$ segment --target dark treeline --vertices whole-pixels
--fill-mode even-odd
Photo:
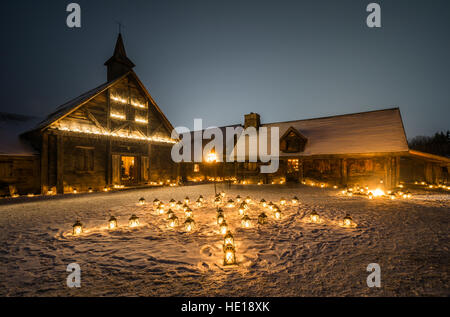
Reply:
[[[410,149],[443,156],[450,157],[450,131],[445,132],[447,133],[441,132],[437,132],[433,137],[425,136],[417,136],[410,140],[409,145]]]

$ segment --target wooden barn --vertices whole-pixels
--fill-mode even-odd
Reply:
[[[252,113],[245,115],[242,128],[253,127],[257,130],[262,127],[279,129],[279,150],[279,168],[276,173],[264,174],[260,173],[261,162],[249,162],[248,149],[244,158],[246,162],[209,164],[184,163],[180,173],[183,179],[196,182],[215,179],[232,181],[236,183],[251,184],[264,184],[292,182],[323,184],[327,186],[350,186],[355,185],[382,186],[386,188],[393,188],[401,182],[425,182],[431,184],[449,183],[448,176],[450,165],[450,158],[414,151],[409,149],[399,108],[398,108],[311,119],[261,124],[260,114]],[[234,137],[234,145],[242,138],[249,138],[244,134],[236,137],[224,135],[222,154],[226,152],[225,143]],[[271,139],[268,131],[267,149],[270,149]],[[219,128],[225,133],[226,127]]]
[[[172,126],[133,70],[135,66],[127,56],[121,35],[119,33],[113,56],[104,64],[107,68],[107,82],[60,106],[44,120],[20,136],[28,144],[29,152],[13,154],[10,150],[0,158],[0,182],[12,184],[20,194],[26,194],[30,192],[46,194],[107,190],[112,187],[135,186],[157,183],[169,183],[177,180],[177,166],[172,162],[170,154],[171,148],[175,141],[171,139]],[[35,182],[26,186],[20,181],[21,176],[14,169],[14,165],[28,165],[30,179],[35,178]]]

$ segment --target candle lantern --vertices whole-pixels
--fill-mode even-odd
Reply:
[[[176,215],[173,215],[172,219],[171,217],[169,221],[169,226],[172,228],[176,227],[176,225],[177,227],[179,223],[178,218]]]
[[[165,207],[165,204],[161,201],[158,206],[158,207],[164,211]]]
[[[263,211],[258,217],[258,224],[262,225],[267,223],[267,216]]]
[[[117,219],[113,216],[111,216],[108,222],[108,228],[112,230],[117,228]]]
[[[346,227],[352,227],[354,224],[353,220],[351,216],[347,214],[344,218],[343,221],[343,225]]]
[[[299,199],[298,200],[297,196],[294,196],[291,201],[292,205],[298,205]]]
[[[239,194],[236,198],[236,202],[239,203],[243,202],[242,201],[241,195],[240,197]]]
[[[231,245],[226,245],[224,248],[224,266],[231,265],[235,265],[236,263],[235,248]]]
[[[189,197],[185,197],[184,202],[185,204],[189,204],[190,202],[190,201]]]
[[[250,196],[247,196],[245,200],[245,201],[248,205],[251,201],[251,200]]]
[[[391,200],[395,200],[396,198],[395,194],[393,193],[392,192],[389,196]]]
[[[261,199],[260,203],[263,208],[264,206],[264,209],[267,205],[267,203],[265,199]]]
[[[80,235],[83,231],[83,226],[82,224],[78,219],[75,224],[73,226],[73,235]]]
[[[139,199],[139,204],[141,205],[145,205],[145,201],[146,203],[145,198],[144,199],[143,197]]]
[[[227,231],[226,235],[224,237],[224,247],[228,245],[230,245],[234,247],[234,238],[231,232],[232,231]]]
[[[107,186],[106,185],[103,189],[104,192],[108,192],[109,191],[109,187]]]
[[[220,205],[221,201],[221,200],[220,196],[216,196],[218,197],[215,197],[214,202],[214,204],[216,207]]]
[[[310,214],[310,218],[311,222],[316,223],[318,223],[320,220],[320,218],[318,214],[314,211]]]
[[[139,226],[139,217],[137,217],[137,216],[133,214],[130,218],[129,221],[129,227],[133,228]]]
[[[220,194],[220,195],[223,199],[226,195],[226,193],[222,191]]]
[[[153,201],[153,205],[155,206],[158,206],[160,202],[158,199],[156,199]]]
[[[243,228],[249,228],[251,225],[251,221],[248,215],[244,215],[244,216],[241,221],[241,224]]]
[[[411,198],[412,196],[412,195],[408,190],[406,193],[407,198]]]
[[[268,207],[270,211],[271,210],[272,211],[274,207],[274,205],[271,201],[268,203]]]
[[[73,193],[76,194],[77,194],[77,188],[75,187],[73,187]]]
[[[371,199],[375,198],[374,197],[373,193],[371,192],[368,193],[368,198]]]
[[[276,218],[277,220],[281,219],[282,213],[281,215],[281,211],[277,206],[274,213],[275,220]]]
[[[193,217],[193,213],[191,209],[192,208],[187,207],[187,209],[185,209],[185,214],[186,218],[191,218]]]
[[[245,207],[241,204],[238,210],[239,215],[242,215],[240,216],[244,215],[246,210]]]
[[[89,187],[88,190],[89,193],[92,193],[93,191],[92,187]]]
[[[235,206],[234,201],[231,199],[229,199],[227,203],[227,207],[230,208],[236,207]]]
[[[220,225],[225,221],[225,218],[223,213],[218,213],[217,216],[217,224]]]
[[[227,233],[228,229],[228,225],[226,221],[224,220],[220,225],[220,233],[224,235]]]
[[[200,208],[201,207],[203,206],[203,202],[199,199],[197,199],[196,204],[196,206]]]
[[[173,209],[169,209],[167,213],[167,219],[169,220],[175,216],[175,213],[171,210]]]
[[[175,208],[176,204],[176,201],[173,199],[172,198],[169,202],[170,209],[171,208]]]
[[[200,195],[198,199],[199,201],[203,203],[204,201],[204,199],[202,195]]]
[[[280,200],[280,204],[281,206],[285,206],[287,202],[286,203],[286,199],[282,198]]]
[[[189,232],[193,231],[195,228],[195,221],[191,218],[187,218],[185,222],[184,221],[185,229],[188,233]]]
[[[177,211],[178,210],[184,209],[183,208],[183,203],[180,201],[179,200],[176,204]]]

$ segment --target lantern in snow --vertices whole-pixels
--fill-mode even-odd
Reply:
[[[277,206],[274,213],[275,220],[276,218],[277,220],[281,219],[281,211]]]
[[[229,199],[227,203],[227,207],[230,208],[236,207],[235,206],[234,201],[231,199]]]
[[[248,205],[251,201],[251,200],[250,196],[247,196],[245,200],[245,201]]]
[[[347,214],[344,218],[343,221],[343,225],[346,227],[350,227],[354,225],[354,224],[353,220],[351,216]]]
[[[80,235],[83,231],[83,226],[82,224],[78,219],[75,224],[73,226],[73,235]]]
[[[167,213],[167,219],[169,219],[169,220],[175,216],[175,213],[171,210],[173,209],[169,209]]]
[[[180,201],[178,201],[176,205],[176,208],[179,210],[183,209],[183,203]]]
[[[241,203],[242,202],[242,198],[238,195],[236,198],[236,202]]]
[[[217,218],[217,224],[220,225],[225,221],[225,217],[224,217],[223,213],[218,213]]]
[[[185,222],[184,221],[185,229],[188,233],[189,232],[193,231],[195,228],[195,221],[191,218],[187,218]]]
[[[323,183],[321,183],[320,187],[323,188],[325,188],[326,185]]]
[[[200,195],[198,199],[200,201],[203,203],[204,201],[204,199],[202,195]]]
[[[236,260],[235,251],[234,247],[231,245],[226,245],[224,248],[224,264],[225,266],[229,265],[233,265],[236,264]]]
[[[214,204],[216,207],[220,205],[221,201],[221,200],[220,196],[216,196],[214,200]]]
[[[396,198],[395,194],[391,193],[389,196],[391,200],[395,200]]]
[[[117,219],[113,216],[111,216],[108,222],[108,228],[112,230],[117,228]]]
[[[176,215],[173,215],[172,219],[171,217],[169,221],[169,226],[172,228],[176,227],[176,225],[177,227],[179,223],[178,218]]]
[[[320,220],[320,218],[318,214],[314,211],[310,214],[310,218],[311,222],[316,223],[318,223]]]
[[[164,211],[165,207],[165,204],[161,201],[158,206],[160,209]]]
[[[93,191],[92,187],[89,187],[88,190],[89,193],[92,193]]]
[[[262,225],[267,223],[267,216],[263,211],[258,217],[258,224]]]
[[[145,198],[141,197],[139,200],[139,205],[145,205],[145,201],[146,203]]]
[[[263,208],[265,208],[267,205],[267,203],[265,199],[261,199],[260,203]]]
[[[280,204],[281,206],[285,206],[287,202],[286,203],[286,199],[282,198],[281,197]]]
[[[228,231],[224,237],[224,247],[228,245],[230,245],[234,247],[234,238],[231,232],[232,231]]]
[[[347,195],[348,197],[352,197],[353,196],[353,192],[351,191],[347,191]]]
[[[157,199],[156,198],[153,202],[153,203],[154,206],[158,206],[160,203],[161,202]]]
[[[190,202],[190,201],[189,197],[185,197],[184,202],[185,204],[189,204]]]
[[[129,221],[129,227],[133,228],[139,226],[139,217],[137,217],[137,216],[133,214],[130,218]]]
[[[172,198],[169,202],[170,209],[171,208],[175,208],[176,204],[176,201],[173,199]]]
[[[226,193],[222,191],[220,194],[220,195],[223,199],[226,195]]]
[[[244,215],[246,210],[244,206],[243,207],[242,203],[238,210],[239,214],[239,215],[243,216]]]
[[[220,224],[220,233],[224,235],[226,234],[228,230],[228,226],[225,220]]]
[[[184,210],[186,218],[192,218],[193,214],[192,210],[190,209],[192,208],[187,207],[187,209],[185,209],[185,212]]]
[[[77,194],[77,190],[76,187],[73,187],[73,194]]]
[[[109,187],[105,186],[103,189],[104,192],[108,192],[109,191]]]
[[[243,228],[249,228],[251,225],[251,221],[248,215],[244,215],[244,216],[241,221],[241,224]]]
[[[371,192],[368,193],[368,198],[371,199],[375,198],[374,197],[373,193]]]
[[[292,205],[297,205],[299,201],[299,199],[295,196],[294,196],[291,201]]]
[[[411,198],[412,196],[412,194],[408,191],[407,190],[406,195],[407,197],[405,198]]]
[[[196,206],[200,208],[201,207],[203,206],[203,202],[199,199],[197,199],[196,204]]]

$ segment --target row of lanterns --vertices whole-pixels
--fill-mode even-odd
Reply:
[[[356,225],[357,225],[349,214],[345,214],[347,215],[343,218],[342,225],[343,227],[350,228],[356,227]],[[310,222],[313,223],[321,223],[322,221],[321,217],[319,215],[316,211],[312,211],[309,217]]]

